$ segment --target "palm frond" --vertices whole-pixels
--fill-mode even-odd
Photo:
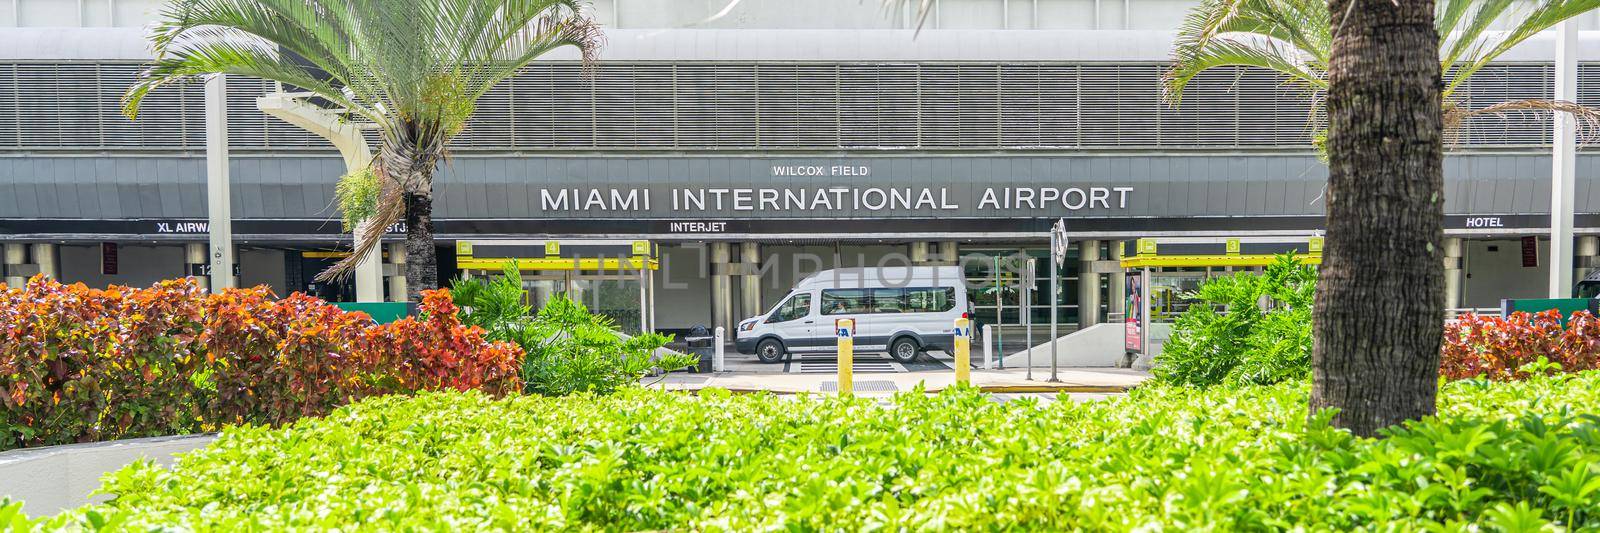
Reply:
[[[1469,26],[1448,36],[1450,45],[1441,60],[1445,69],[1455,68],[1454,76],[1448,81],[1444,91],[1446,98],[1474,74],[1506,52],[1535,35],[1573,17],[1600,8],[1600,0],[1538,0],[1532,3],[1515,3],[1511,0],[1478,0],[1482,3]],[[1492,33],[1487,30],[1494,21],[1515,21],[1515,27],[1509,31]],[[1469,0],[1448,0],[1454,2],[1463,2]],[[1508,7],[1501,3],[1512,3]],[[1441,40],[1447,37],[1441,33]]]
[[[217,40],[203,43],[189,43],[148,65],[135,83],[123,95],[123,112],[130,118],[136,119],[144,97],[150,92],[164,86],[189,82],[211,74],[230,74],[254,77],[290,84],[344,106],[353,112],[375,121],[381,117],[365,107],[345,97],[343,93],[325,81],[315,77],[301,66],[270,52],[234,41]],[[193,32],[199,34],[227,31],[207,29]]]
[[[1540,119],[1550,116],[1564,114],[1572,116],[1576,126],[1576,136],[1580,143],[1591,143],[1600,139],[1600,110],[1568,101],[1537,99],[1525,99],[1498,103],[1479,109],[1471,109],[1458,105],[1448,105],[1442,117],[1445,131],[1459,133],[1470,119],[1488,116],[1509,116],[1532,115]]]
[[[1286,76],[1288,81],[1315,90],[1325,89],[1327,84],[1323,71],[1303,58],[1296,50],[1280,42],[1256,35],[1238,36],[1222,36],[1211,39],[1203,48],[1187,52],[1181,58],[1175,58],[1172,66],[1163,76],[1163,95],[1172,106],[1181,103],[1183,92],[1191,81],[1203,72],[1217,67],[1232,66],[1254,67],[1271,70]]]
[[[359,259],[377,251],[386,235],[386,229],[404,220],[406,209],[403,190],[391,181],[380,180],[381,191],[371,215],[361,223],[367,228],[355,243],[351,255],[324,270],[315,277],[315,281],[324,282],[346,279],[354,274],[359,263]]]
[[[1315,0],[1204,0],[1188,13],[1175,38],[1172,65],[1164,76],[1164,93],[1169,103],[1180,103],[1184,90],[1194,77],[1209,69],[1227,66],[1256,67],[1280,72],[1293,82],[1315,89],[1323,87],[1329,36],[1325,6]]]
[[[882,0],[882,6],[885,11],[896,11],[908,7],[912,8],[916,24],[915,29],[919,32],[924,26],[927,19],[935,8],[935,0]]]

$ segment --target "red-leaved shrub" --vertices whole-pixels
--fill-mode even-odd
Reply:
[[[24,443],[55,444],[104,439],[160,435],[195,423],[198,415],[195,405],[185,400],[195,394],[189,378],[201,367],[197,339],[200,332],[201,291],[190,282],[164,282],[147,289],[90,289],[81,285],[67,286],[38,276],[21,288],[0,290],[0,398],[0,450]]]
[[[387,370],[393,381],[378,384],[392,392],[453,389],[458,390],[481,389],[496,396],[521,391],[520,372],[522,349],[513,343],[487,341],[481,328],[474,326],[462,326],[457,309],[447,289],[424,291],[420,309],[421,319],[411,317],[366,330],[364,340],[365,352],[375,359],[374,365]]]
[[[364,313],[348,313],[319,299],[298,293],[277,301],[265,287],[251,289],[228,290],[208,298],[206,309],[205,348],[212,371],[209,379],[216,390],[209,403],[210,414],[221,423],[253,422],[279,425],[307,416],[318,416],[370,393],[363,380],[374,369],[360,349],[361,335],[372,323]]]
[[[36,277],[20,288],[0,288],[0,449],[203,431],[234,423],[284,424],[302,417],[324,415],[339,406],[372,395],[426,390],[479,388],[496,396],[520,390],[520,347],[485,340],[481,329],[461,324],[448,291],[429,291],[422,304],[425,316],[377,326],[365,313],[350,313],[303,293],[276,300],[267,288],[237,289],[207,295],[192,279],[172,280],[141,289],[114,286],[103,290]]]
[[[1507,318],[1492,316],[1467,315],[1446,326],[1444,342],[1441,351],[1441,375],[1449,379],[1464,379],[1482,377],[1493,380],[1515,380],[1526,376],[1525,367],[1541,372],[1554,372],[1555,368],[1526,367],[1542,358],[1559,366],[1561,372],[1575,372],[1600,368],[1600,320],[1586,311],[1576,311],[1562,328],[1560,311],[1551,310],[1533,314],[1518,311]]]

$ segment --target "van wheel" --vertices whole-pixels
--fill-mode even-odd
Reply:
[[[765,339],[759,343],[756,350],[756,354],[760,362],[769,364],[779,362],[785,353],[782,343],[775,339]]]
[[[904,364],[914,362],[920,352],[920,348],[914,338],[907,337],[902,337],[893,342],[890,347],[890,356],[896,361]]]

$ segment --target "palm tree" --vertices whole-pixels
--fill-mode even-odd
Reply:
[[[545,53],[563,46],[576,46],[586,63],[592,61],[604,41],[600,29],[581,9],[577,0],[168,0],[150,34],[156,58],[123,97],[124,113],[135,119],[143,96],[161,87],[215,74],[243,75],[276,81],[308,91],[342,109],[349,119],[371,123],[378,134],[380,147],[367,172],[352,172],[376,177],[377,186],[340,189],[373,191],[376,197],[348,205],[366,205],[368,212],[355,217],[382,229],[404,220],[406,233],[408,300],[419,301],[420,291],[437,286],[437,267],[431,218],[433,177],[438,165],[448,156],[448,142],[463,130],[480,96]],[[379,246],[383,231],[367,232],[352,256],[321,277],[347,275],[357,259]]]
[[[1187,14],[1174,43],[1172,64],[1164,78],[1165,97],[1176,106],[1190,82],[1207,69],[1239,66],[1266,69],[1281,74],[1289,85],[1304,89],[1318,115],[1329,87],[1328,72],[1333,39],[1328,4],[1325,0],[1204,0]],[[1523,112],[1566,112],[1574,115],[1583,132],[1600,131],[1600,112],[1569,102],[1534,99],[1499,102],[1479,108],[1467,108],[1456,94],[1466,81],[1504,53],[1538,33],[1568,19],[1600,7],[1600,0],[1439,0],[1434,10],[1433,22],[1439,38],[1439,60],[1444,79],[1442,90],[1442,117],[1447,139],[1457,138],[1464,123],[1473,116]],[[1316,146],[1322,147],[1325,132],[1319,130],[1314,134]],[[1512,27],[1507,31],[1490,31],[1496,25]]]
[[[1540,31],[1600,6],[1600,0],[1400,0],[1365,2],[1354,0],[1202,0],[1181,27],[1165,83],[1168,100],[1176,104],[1187,84],[1203,71],[1220,66],[1245,66],[1277,71],[1290,83],[1306,89],[1316,110],[1326,110],[1328,128],[1314,137],[1328,160],[1327,238],[1313,318],[1313,385],[1309,403],[1313,412],[1334,409],[1333,424],[1363,436],[1376,436],[1381,428],[1434,414],[1444,305],[1441,259],[1443,240],[1443,144],[1472,116],[1527,110],[1570,113],[1591,130],[1597,125],[1596,112],[1571,102],[1520,99],[1470,110],[1454,94],[1466,81],[1499,56]],[[1487,31],[1495,23],[1513,26],[1506,32]]]

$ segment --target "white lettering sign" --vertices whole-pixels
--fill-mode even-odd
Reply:
[[[671,222],[669,225],[669,231],[675,233],[720,233],[726,230],[727,222]]]

